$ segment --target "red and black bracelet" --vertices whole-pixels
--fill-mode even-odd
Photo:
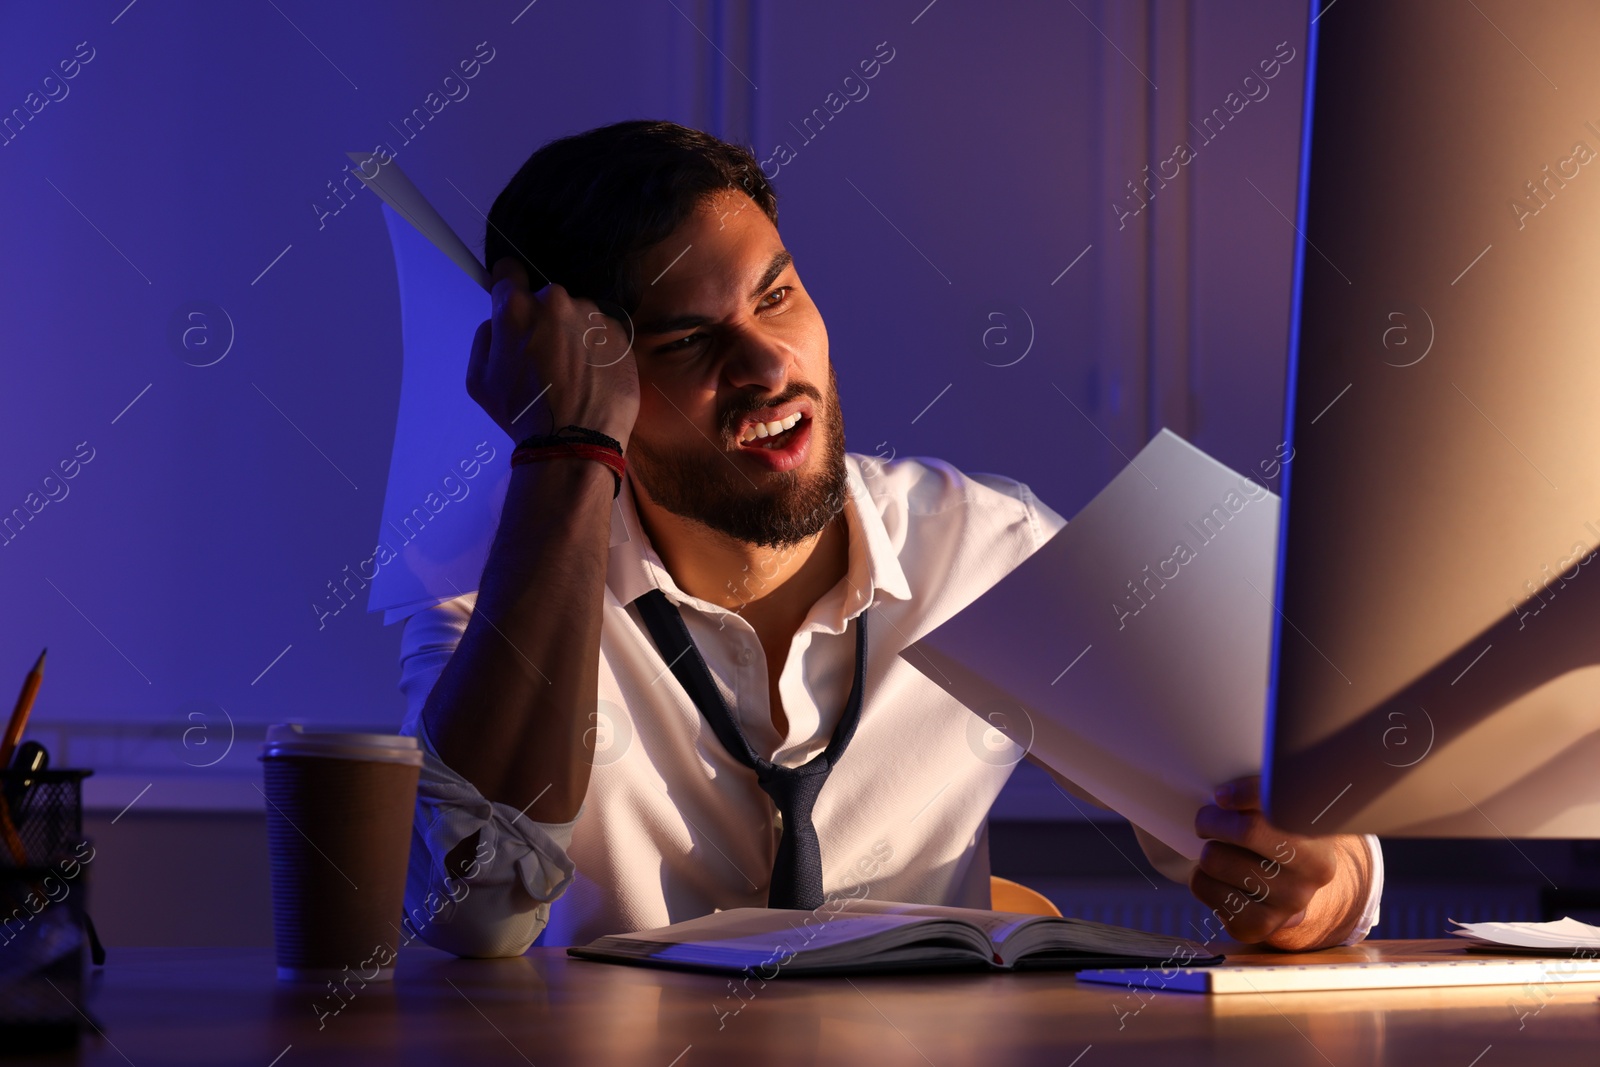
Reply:
[[[613,499],[620,493],[622,475],[626,472],[626,463],[620,443],[604,433],[570,424],[552,434],[531,436],[519,443],[513,452],[510,461],[512,466],[564,457],[592,459],[601,462],[611,469],[615,480]]]

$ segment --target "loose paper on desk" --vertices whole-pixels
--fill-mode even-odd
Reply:
[[[1481,945],[1555,952],[1600,950],[1600,928],[1568,917],[1553,922],[1486,922],[1466,923],[1450,919],[1456,926],[1450,933]]]
[[[1259,772],[1262,757],[1280,501],[1277,496],[1163,428],[1112,482],[1043,546],[980,598],[900,654],[929,678],[1062,776],[1189,859],[1197,859],[1203,843],[1193,832],[1194,816],[1225,780]]]

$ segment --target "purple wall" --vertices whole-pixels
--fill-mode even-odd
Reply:
[[[1285,39],[1303,52],[1304,12],[1295,3],[857,4],[763,6],[710,3],[475,4],[468,14],[419,3],[221,5],[115,1],[15,9],[0,16],[0,115],[22,110],[0,136],[0,322],[0,515],[56,494],[0,544],[0,577],[12,608],[0,621],[0,693],[47,643],[52,650],[36,723],[63,761],[98,765],[97,802],[115,808],[154,781],[148,805],[188,807],[254,799],[253,726],[287,718],[394,725],[398,631],[352,607],[319,628],[311,604],[345,565],[365,557],[378,524],[398,396],[399,322],[393,266],[377,200],[362,190],[344,207],[327,186],[344,178],[345,151],[390,141],[408,172],[473,246],[481,244],[479,215],[528,152],[548,138],[629,117],[662,116],[753,143],[763,159],[786,141],[795,151],[777,174],[783,234],[827,318],[853,451],[940,455],[967,469],[1013,474],[1070,516],[1165,422],[1236,468],[1252,469],[1278,442],[1291,231],[1267,200],[1292,213],[1302,55],[1126,227],[1112,206],[1144,165],[1170,152],[1163,126],[1217,103]],[[867,88],[808,141],[797,128],[862,61],[893,50]],[[456,96],[406,140],[394,127],[433,92]],[[83,443],[73,479],[43,481]],[[476,77],[447,85],[445,76],[476,55]],[[89,57],[63,82],[57,63]]]

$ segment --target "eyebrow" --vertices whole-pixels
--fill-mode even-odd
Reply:
[[[636,323],[636,333],[650,335],[662,334],[691,329],[710,323],[712,319],[704,315],[686,314]],[[785,249],[780,249],[774,256],[748,295],[748,299],[754,300],[763,295],[773,283],[793,262],[791,254]]]

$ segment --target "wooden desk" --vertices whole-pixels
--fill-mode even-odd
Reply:
[[[1555,984],[1543,995],[1516,987],[1226,996],[1162,993],[1140,1001],[1124,990],[1078,983],[1068,974],[877,976],[848,979],[778,979],[734,998],[727,978],[579,961],[547,948],[510,960],[469,961],[416,946],[402,951],[394,983],[359,988],[342,1011],[317,1023],[318,988],[277,983],[270,949],[117,949],[88,986],[88,1009],[105,1028],[106,1039],[87,1036],[78,1053],[40,1062],[123,1065],[193,1064],[292,1067],[326,1064],[640,1064],[655,1067],[738,1064],[1010,1065],[1101,1067],[1118,1064],[1316,1065],[1435,1064],[1463,1067],[1600,1063],[1600,985]],[[1378,942],[1309,956],[1237,956],[1233,961],[1431,958],[1461,951],[1457,942]]]

